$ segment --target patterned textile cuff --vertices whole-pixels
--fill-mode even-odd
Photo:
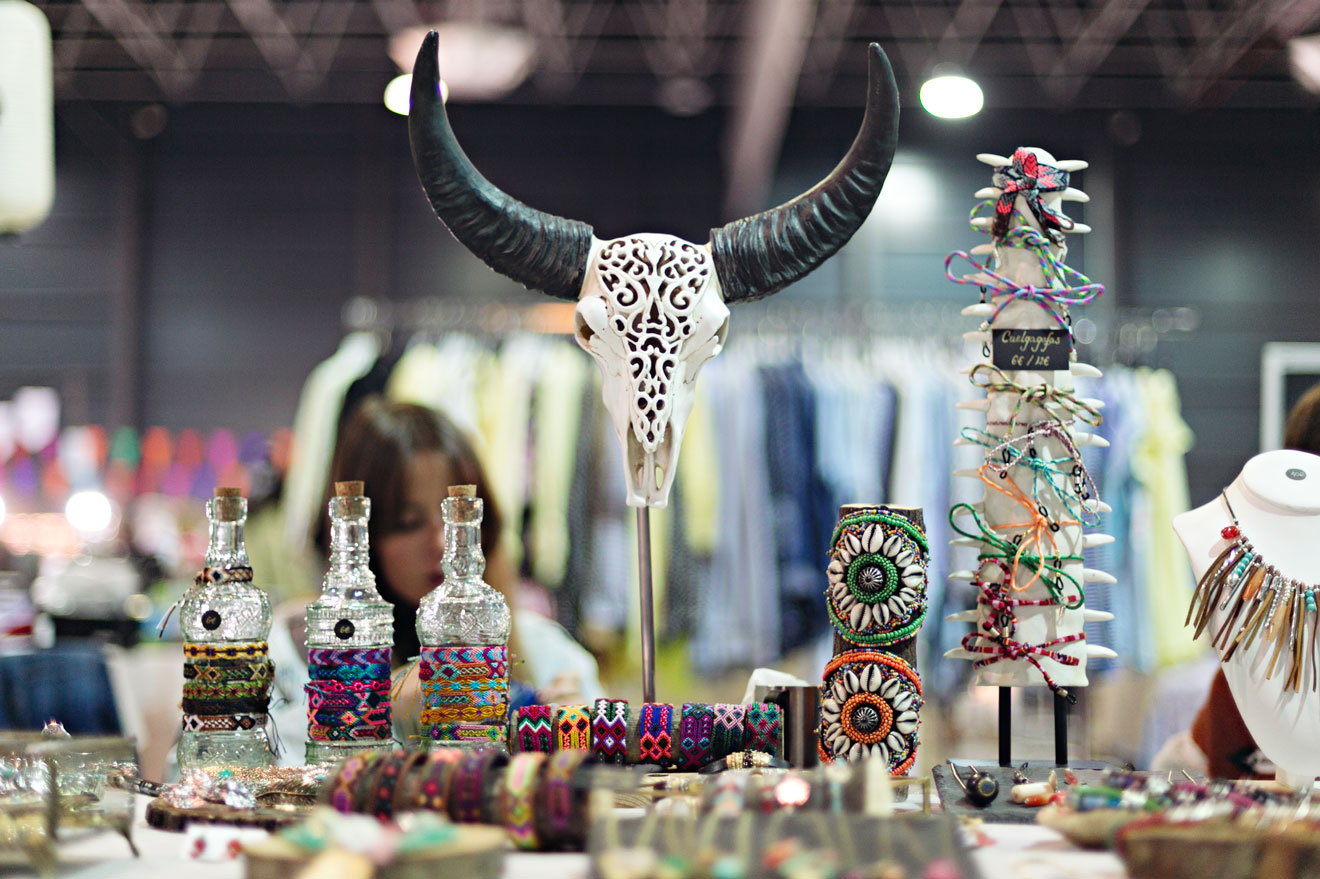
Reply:
[[[546,754],[535,752],[525,752],[513,758],[505,774],[502,790],[502,805],[503,821],[509,838],[516,848],[524,850],[535,850],[539,844],[535,826],[534,798],[536,793],[539,772],[546,759]]]
[[[414,801],[414,808],[443,813],[447,813],[447,798],[450,778],[453,770],[465,753],[456,749],[445,748],[430,751],[423,773],[421,784]]]
[[[743,750],[745,710],[745,706],[721,703],[714,706],[714,721],[710,759],[720,759],[731,753]]]
[[[578,750],[589,751],[591,744],[591,717],[589,709],[585,706],[559,706],[555,713],[555,724],[556,746],[558,750]]]
[[[595,700],[591,733],[592,750],[600,762],[621,765],[625,764],[627,755],[628,703],[623,700],[601,699]]]
[[[697,703],[684,703],[682,710],[680,732],[678,765],[680,769],[695,770],[709,762],[715,718],[714,710],[708,705]]]
[[[783,733],[782,714],[780,707],[772,703],[753,703],[747,707],[745,723],[745,746],[747,750],[767,753],[773,756],[780,756],[782,749],[782,737]]]
[[[585,843],[587,820],[587,791],[575,784],[574,778],[580,767],[591,759],[591,752],[584,750],[558,750],[549,757],[542,772],[542,778],[535,797],[535,826],[543,849],[557,848],[576,849]]]
[[[553,740],[554,709],[548,705],[529,705],[518,709],[515,724],[513,740],[517,750],[526,753],[533,752],[548,753],[552,750]]]
[[[639,751],[638,762],[659,764],[663,768],[673,764],[673,740],[671,734],[671,724],[675,706],[665,703],[644,703],[638,724]]]
[[[494,770],[507,765],[510,757],[501,750],[492,748],[472,751],[464,755],[455,765],[450,778],[448,796],[448,811],[452,820],[461,823],[490,823],[494,815],[487,805],[488,788],[492,786]]]

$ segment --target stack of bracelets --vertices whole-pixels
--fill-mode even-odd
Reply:
[[[514,847],[525,850],[581,850],[586,843],[589,784],[577,772],[595,760],[587,750],[565,750],[549,755],[533,751],[510,756],[498,748],[467,750],[443,748],[430,751],[382,750],[360,752],[343,762],[327,780],[322,796],[336,811],[369,814],[385,821],[404,811],[428,810],[445,814],[454,822],[504,825]]]
[[[304,686],[308,702],[308,737],[315,741],[386,742],[390,740],[390,694],[391,648],[382,647],[360,649],[309,649],[309,682]]]
[[[619,764],[652,764],[692,771],[736,752],[757,751],[777,757],[782,752],[783,720],[778,705],[757,702],[749,705],[684,703],[680,709],[668,703],[644,703],[636,714],[625,700],[597,699],[593,706],[567,706],[529,705],[518,709],[510,727],[510,748],[513,752],[546,754],[563,751],[591,752],[599,762]]]
[[[419,669],[423,703],[421,721],[424,734],[437,742],[480,741],[498,744],[503,743],[508,717],[507,647],[501,645],[482,647],[422,647]]]
[[[269,691],[274,671],[265,641],[228,646],[184,643],[184,680],[182,706],[184,732],[198,732],[250,730],[265,726],[269,703]]]

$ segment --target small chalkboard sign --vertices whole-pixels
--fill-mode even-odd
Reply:
[[[994,329],[992,333],[992,362],[995,367],[1004,370],[1024,370],[1041,371],[1066,370],[1070,368],[1071,343],[1068,332],[1063,329]]]

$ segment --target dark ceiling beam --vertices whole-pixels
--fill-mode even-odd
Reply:
[[[155,17],[156,11],[145,3],[131,3],[127,0],[82,0],[89,13],[112,35],[135,62],[153,78],[166,96],[172,99],[182,99],[196,78],[198,71],[191,67],[172,40],[161,33],[161,24]]]
[[[1115,46],[1130,30],[1149,4],[1149,0],[1108,0],[1093,16],[1055,63],[1050,79],[1057,84],[1057,97],[1063,101],[1071,101],[1090,77],[1106,59]]]
[[[962,0],[936,46],[935,53],[936,60],[954,62],[965,68],[969,63],[1001,7],[1001,0]]]
[[[726,134],[724,154],[726,187],[723,212],[728,219],[747,216],[766,208],[777,161],[793,104],[806,50],[807,38],[815,12],[815,0],[749,0],[747,18],[748,31],[741,47],[734,102]]]
[[[1320,16],[1320,0],[1282,0],[1282,2],[1258,2],[1239,5],[1240,12],[1234,21],[1192,57],[1184,72],[1175,79],[1175,88],[1186,96],[1187,101],[1192,104],[1199,102],[1215,84],[1225,77],[1240,60],[1262,39],[1270,38],[1281,45],[1307,27]]]

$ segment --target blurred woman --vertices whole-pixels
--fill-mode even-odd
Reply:
[[[350,415],[339,435],[332,463],[331,481],[362,480],[371,503],[370,562],[380,594],[394,606],[394,663],[402,667],[420,652],[414,616],[422,597],[443,580],[441,565],[444,544],[441,506],[450,485],[474,484],[485,505],[480,538],[487,563],[484,577],[510,604],[513,621],[509,644],[511,696],[518,705],[517,685],[522,685],[522,701],[588,703],[603,695],[594,658],[558,624],[537,613],[519,608],[517,575],[500,545],[502,519],[485,473],[470,441],[442,414],[420,406],[369,397]],[[419,733],[420,701],[415,665],[397,678],[393,708],[395,729],[402,742]]]

